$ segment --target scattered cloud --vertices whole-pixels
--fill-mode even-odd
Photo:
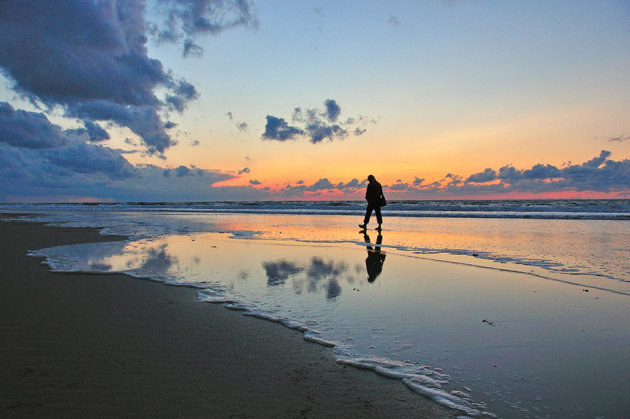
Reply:
[[[401,23],[396,16],[391,15],[388,20],[388,23],[392,26],[398,27]]]
[[[150,165],[133,166],[124,157],[124,151],[110,149],[94,143],[68,138],[69,144],[63,147],[45,148],[15,147],[4,142],[0,144],[0,202],[11,197],[21,197],[22,201],[37,200],[47,196],[80,197],[119,201],[172,201],[250,199],[303,199],[329,196],[362,199],[367,182],[354,179],[347,182],[333,182],[325,177],[310,184],[300,180],[288,184],[279,189],[261,185],[260,181],[251,179],[246,186],[219,186],[214,184],[235,178],[236,174],[202,169],[192,166],[182,166],[167,168]],[[560,168],[547,164],[537,164],[523,170],[509,165],[494,169],[489,168],[466,177],[451,172],[438,181],[429,182],[416,176],[411,180],[400,179],[392,185],[384,185],[385,194],[390,199],[444,198],[498,196],[511,193],[536,194],[562,192],[586,192],[615,193],[621,197],[630,190],[630,160],[612,160],[610,152],[603,150],[599,155],[581,164],[573,164]]]
[[[245,132],[247,131],[249,127],[247,123],[242,121],[238,121],[234,119],[232,112],[227,112],[226,115],[228,116],[229,120],[233,122],[236,127],[239,131],[240,132]]]
[[[483,171],[484,172],[474,174],[470,176],[466,179],[466,182],[471,183],[483,183],[493,181],[497,179],[497,172],[492,169],[488,168]]]
[[[196,44],[190,39],[186,39],[184,42],[182,55],[185,57],[193,56],[197,57],[201,57],[203,54],[203,48],[200,46]]]
[[[193,39],[201,35],[217,35],[227,30],[241,26],[256,29],[258,24],[251,2],[247,0],[160,0],[156,5],[156,9],[164,18],[161,23],[148,22],[149,32],[160,42],[179,42],[183,40],[183,56],[203,54],[203,49],[194,43]]]
[[[264,134],[263,132],[262,138],[268,140],[273,140],[284,141],[294,139],[299,136],[304,135],[304,131],[296,127],[290,126],[288,124],[283,118],[278,118],[267,114],[266,118],[267,120]]]
[[[310,109],[295,108],[292,115],[292,126],[284,118],[268,115],[265,130],[262,136],[262,140],[276,140],[280,141],[293,140],[300,138],[308,138],[310,142],[314,144],[319,143],[326,139],[330,141],[346,138],[350,132],[357,136],[366,133],[365,125],[370,121],[366,117],[348,118],[340,123],[341,108],[334,99],[327,99],[324,103],[324,109],[322,110],[316,108]],[[370,123],[377,123],[374,119]]]
[[[622,134],[623,135],[621,135],[617,137],[613,137],[609,138],[609,141],[612,142],[621,142],[630,140],[630,135],[626,136]]]
[[[239,176],[240,175],[250,173],[250,169],[247,167],[243,168],[243,169],[238,171]]]
[[[548,164],[539,163],[527,169],[518,169],[510,165],[506,165],[498,169],[487,168],[481,172],[470,175],[465,179],[461,176],[451,173],[447,174],[441,181],[425,184],[423,179],[416,178],[411,184],[397,183],[386,189],[394,193],[401,191],[409,192],[409,196],[429,196],[437,198],[441,196],[482,196],[486,194],[501,194],[513,192],[531,193],[572,192],[593,192],[608,193],[613,192],[622,193],[630,188],[630,159],[618,161],[610,159],[611,152],[602,149],[599,155],[581,164],[565,163],[561,168]]]

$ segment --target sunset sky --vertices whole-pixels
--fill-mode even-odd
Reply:
[[[363,199],[367,174],[373,174],[383,185],[388,199],[608,197],[630,198],[630,4],[627,0],[515,1],[457,0],[360,1],[244,0],[63,0],[59,2],[0,0],[0,202],[242,200],[267,199]]]

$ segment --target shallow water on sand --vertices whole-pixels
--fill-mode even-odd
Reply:
[[[630,292],[628,284],[628,224],[621,221],[389,219],[387,231],[359,233],[349,217],[162,214],[148,217],[152,226],[169,225],[170,231],[185,227],[192,232],[162,235],[120,243],[89,244],[48,249],[33,254],[46,256],[53,269],[66,271],[123,272],[172,284],[198,287],[201,301],[223,302],[232,308],[304,331],[306,339],[334,346],[339,361],[403,379],[411,389],[470,415],[492,413],[501,416],[626,416],[630,411],[630,401],[626,396],[630,386]],[[127,219],[127,227],[141,224]]]

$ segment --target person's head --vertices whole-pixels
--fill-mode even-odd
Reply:
[[[373,182],[377,180],[375,178],[371,173],[367,178],[367,179],[369,182]]]

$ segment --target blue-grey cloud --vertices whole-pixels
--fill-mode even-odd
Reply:
[[[327,99],[324,103],[324,109],[322,110],[315,108],[310,109],[294,108],[292,119],[293,126],[289,125],[285,119],[269,115],[267,117],[267,123],[265,128],[265,132],[262,136],[263,139],[271,139],[283,141],[302,137],[307,138],[314,144],[319,143],[325,140],[331,141],[346,138],[351,131],[355,136],[363,135],[366,131],[365,124],[377,122],[369,119],[363,116],[356,118],[347,118],[345,121],[339,122],[339,118],[341,113],[341,108],[334,99]]]
[[[408,183],[402,183],[398,182],[400,183],[396,183],[388,187],[389,190],[396,191],[405,191],[409,189],[410,187]]]
[[[630,135],[620,134],[622,135],[620,135],[616,137],[607,137],[608,141],[613,142],[620,142],[629,141],[630,139]],[[601,137],[595,137],[595,139],[599,139]]]
[[[183,47],[183,51],[182,53],[184,57],[194,56],[199,57],[203,55],[203,48],[200,46],[196,44],[190,39],[186,39],[184,42]]]
[[[103,0],[99,1],[67,0],[54,1],[25,0],[20,1],[0,1],[0,71],[12,82],[12,89],[24,97],[50,110],[57,107],[63,107],[66,116],[81,119],[88,125],[98,121],[110,121],[130,129],[143,139],[149,153],[162,153],[175,143],[165,130],[169,128],[161,119],[164,113],[170,111],[183,112],[189,102],[197,98],[198,94],[193,85],[183,80],[175,80],[171,72],[164,69],[161,62],[147,55],[147,28],[151,26],[155,31],[172,33],[176,42],[178,32],[191,36],[206,33],[218,33],[227,28],[250,24],[255,20],[249,4],[243,0],[160,0],[155,11],[165,17],[166,27],[146,24],[145,0]],[[196,50],[194,45],[187,45],[189,55]],[[104,134],[99,131],[97,137],[104,140]],[[165,93],[161,98],[156,95],[157,91]]]
[[[497,178],[497,173],[494,169],[487,168],[482,172],[471,175],[466,179],[466,182],[480,183],[484,183],[496,180]]]
[[[10,200],[11,196],[24,200],[26,196],[40,198],[50,196],[59,196],[68,199],[72,197],[93,196],[99,187],[116,182],[137,180],[141,173],[125,159],[121,152],[94,144],[74,140],[64,147],[35,149],[22,147],[14,147],[0,142],[0,196],[4,200]]]
[[[207,34],[216,35],[229,29],[241,26],[252,28],[258,28],[258,22],[251,3],[246,0],[159,0],[158,6],[164,19],[160,24],[149,23],[150,32],[161,42],[177,42],[185,38],[183,46],[183,55],[201,55],[203,51],[201,47],[195,44],[192,39],[198,36]]]
[[[406,191],[419,196],[433,196],[431,197],[495,194],[514,192],[530,193],[573,192],[623,192],[630,189],[630,160],[613,161],[610,157],[612,153],[603,149],[599,155],[581,164],[574,164],[568,163],[561,168],[548,164],[536,164],[528,169],[518,169],[510,165],[505,165],[497,170],[488,168],[481,172],[473,174],[464,180],[462,176],[450,173],[441,181],[426,184],[414,181]],[[396,184],[388,188],[392,192],[404,189]]]
[[[84,123],[85,128],[89,137],[89,141],[94,142],[98,142],[105,141],[110,139],[109,133],[98,124],[88,120],[87,119]]]
[[[399,26],[401,22],[399,21],[397,17],[392,15],[392,16],[389,17],[388,22],[391,26]]]
[[[254,185],[259,185],[262,183],[259,181],[254,179],[250,179],[252,180],[249,180],[249,184]]]
[[[265,140],[273,140],[284,141],[292,139],[304,134],[304,131],[296,127],[291,126],[282,118],[275,117],[267,114],[267,122],[265,127],[265,131],[261,137]]]
[[[58,147],[66,145],[68,142],[67,134],[58,126],[51,123],[44,113],[31,112],[20,110],[15,110],[8,102],[0,102],[0,141],[15,147],[21,147],[35,149],[42,149]]]
[[[240,175],[248,173],[250,173],[250,169],[247,167],[244,168],[238,171],[239,176]]]
[[[279,191],[284,196],[288,197],[295,196],[301,196],[307,193],[313,195],[321,194],[326,191],[330,191],[344,193],[354,193],[358,191],[363,191],[367,183],[366,179],[360,182],[355,178],[346,183],[342,182],[334,184],[327,178],[322,178],[310,185],[308,185],[302,180],[296,181],[294,185],[288,184]]]
[[[183,112],[188,102],[198,98],[198,93],[193,85],[183,80],[172,84],[172,94],[167,95],[165,100],[171,109],[179,112]]]
[[[175,168],[170,168],[162,169],[162,176],[168,178],[174,175],[176,178],[197,177],[213,177],[220,176],[220,178],[214,181],[227,179],[233,177],[229,175],[219,174],[218,172],[210,171],[192,166],[188,167],[188,166],[181,165]],[[151,165],[146,167],[152,167]]]
[[[327,99],[325,102],[326,114],[326,118],[331,122],[336,122],[341,112],[341,109],[334,99]]]
[[[247,123],[242,121],[236,121],[233,116],[232,112],[228,112],[227,111],[226,116],[228,116],[229,120],[233,122],[236,127],[239,131],[240,132],[245,132],[247,131],[249,127]]]
[[[365,186],[367,182],[368,181],[364,180],[360,182],[355,178],[352,179],[352,180],[346,183],[340,182],[335,186],[335,188],[341,191],[350,190],[355,190],[358,188],[366,187]]]
[[[72,172],[84,174],[101,173],[112,179],[126,179],[137,175],[136,169],[118,152],[109,148],[98,145],[83,143],[76,143],[67,147],[50,150],[46,152],[45,157],[52,163],[59,167]]]

